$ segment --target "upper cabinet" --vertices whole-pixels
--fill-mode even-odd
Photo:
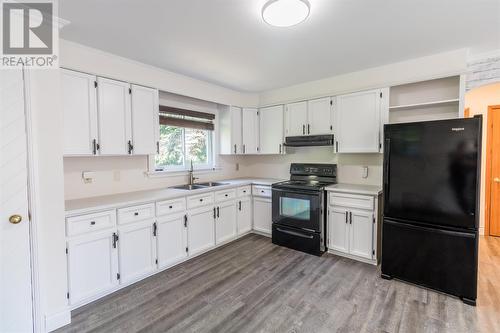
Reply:
[[[307,102],[303,101],[303,102],[292,103],[286,105],[285,124],[285,136],[294,136],[307,135],[306,129],[306,125],[308,121],[307,112]]]
[[[254,108],[243,108],[242,113],[242,138],[243,154],[257,154],[259,151],[259,113],[258,109]]]
[[[285,136],[319,135],[333,133],[333,99],[329,97],[312,100],[288,104],[286,106],[285,127]]]
[[[378,89],[374,90],[366,91],[345,95],[337,96],[337,106],[335,114],[336,140],[336,151],[339,153],[376,153],[381,152],[382,147],[381,142],[383,134],[381,132],[383,120],[388,111],[386,100],[388,93],[388,89]]]
[[[284,149],[283,145],[284,129],[283,119],[284,115],[284,109],[283,105],[268,107],[259,109],[260,131],[260,154],[282,154]]]
[[[159,149],[158,143],[159,137],[159,114],[158,107],[159,103],[158,90],[136,85],[131,85],[132,125],[132,137],[133,153],[136,155],[143,155],[156,154]]]

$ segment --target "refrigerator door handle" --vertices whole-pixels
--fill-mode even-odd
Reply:
[[[443,234],[451,236],[461,237],[474,238],[476,237],[476,231],[471,230],[470,232],[465,232],[449,230],[437,228],[427,227],[418,225],[414,225],[401,222],[392,221],[390,220],[384,219],[384,224],[390,224],[404,228],[416,230],[421,230],[439,234]]]
[[[389,194],[389,182],[390,170],[389,172],[390,164],[390,155],[391,145],[390,147],[391,142],[390,138],[386,138],[384,142],[383,168],[384,169],[383,180],[384,202],[388,202]],[[387,205],[383,205],[386,207],[387,209]]]

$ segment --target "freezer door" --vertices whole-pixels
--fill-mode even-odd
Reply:
[[[406,224],[384,219],[383,226],[382,255],[382,275],[397,278],[474,301],[477,294],[477,234],[422,227]]]
[[[384,217],[411,220],[436,226],[477,229],[478,190],[480,163],[480,138],[481,126],[480,119],[472,118],[402,124],[385,125],[384,176]]]

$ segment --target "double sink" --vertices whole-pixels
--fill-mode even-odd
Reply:
[[[219,186],[228,185],[228,183],[214,182],[203,182],[205,183],[188,184],[180,185],[171,187],[171,188],[185,190],[193,190]]]

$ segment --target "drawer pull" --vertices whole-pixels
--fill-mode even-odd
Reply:
[[[228,194],[225,194],[225,197],[228,197]]]
[[[95,225],[97,223],[95,221],[91,221],[90,223],[91,225]]]
[[[134,215],[137,216],[140,214],[137,212],[135,212]]]
[[[174,207],[171,205],[170,204],[169,209],[172,209]]]
[[[246,193],[246,190],[243,190],[243,193]]]
[[[262,190],[261,189],[261,193],[264,193],[266,191]]]
[[[203,200],[203,198],[200,198],[199,201],[202,202]]]

